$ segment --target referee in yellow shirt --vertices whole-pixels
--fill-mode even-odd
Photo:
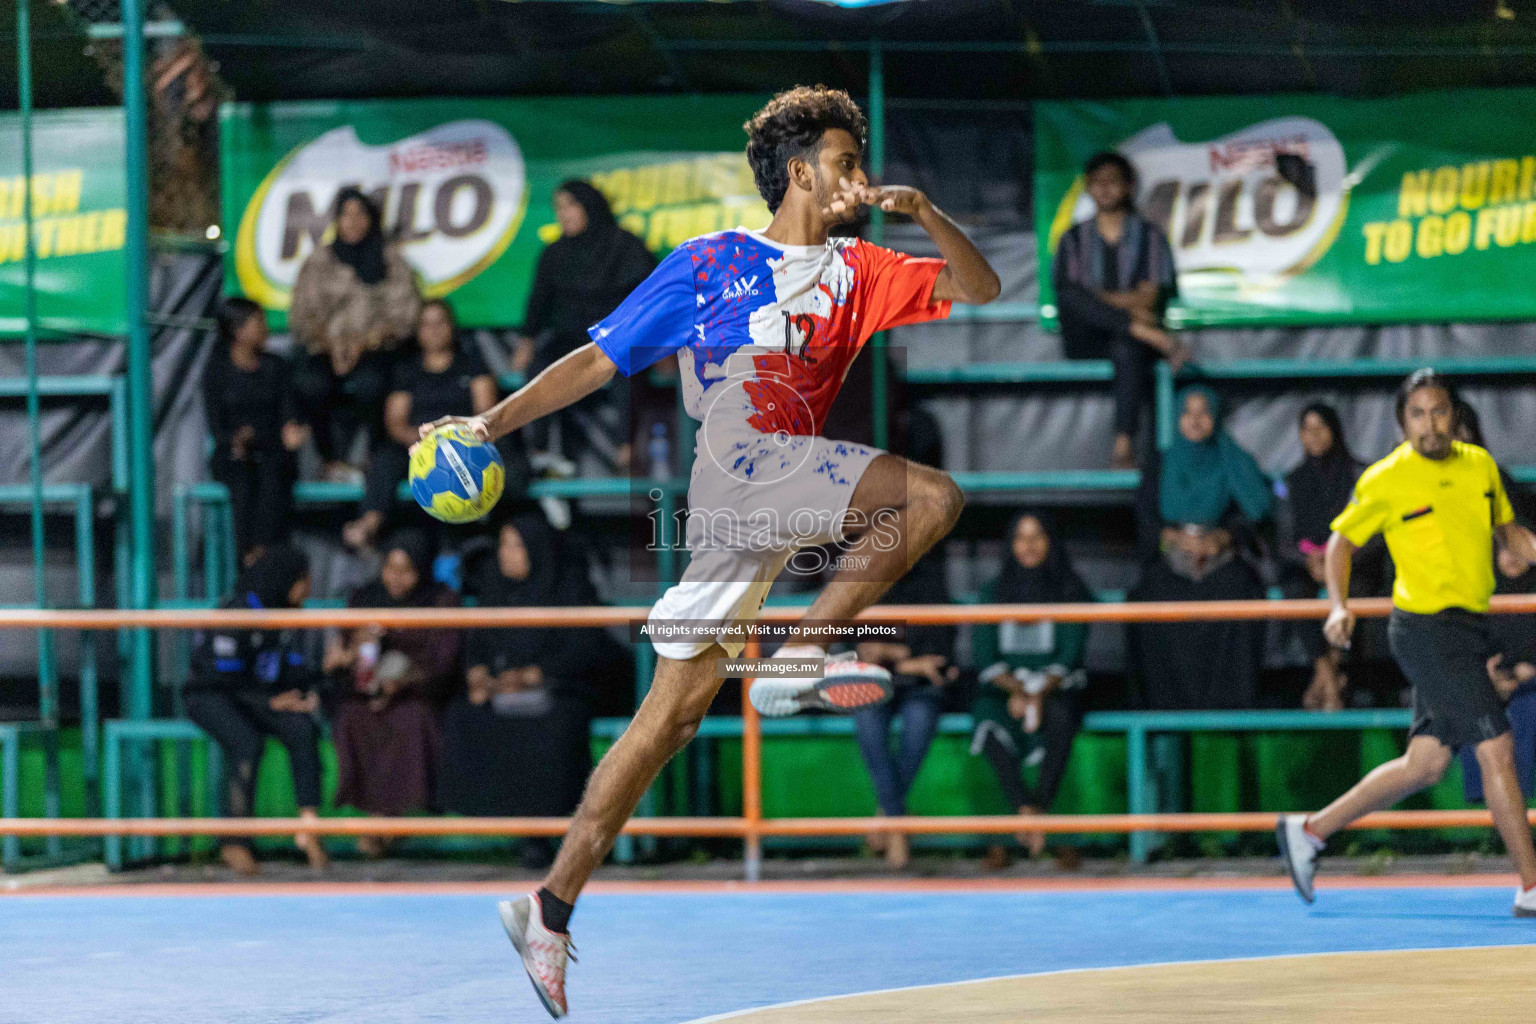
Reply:
[[[1405,755],[1378,767],[1320,813],[1282,816],[1276,830],[1280,848],[1301,898],[1312,903],[1316,858],[1329,836],[1368,813],[1385,808],[1439,781],[1458,747],[1473,744],[1483,774],[1486,803],[1521,878],[1514,905],[1515,916],[1536,916],[1536,855],[1517,778],[1509,720],[1490,675],[1489,662],[1498,649],[1485,621],[1494,587],[1493,560],[1495,538],[1528,564],[1536,562],[1536,539],[1516,523],[1495,462],[1484,449],[1452,439],[1455,394],[1445,379],[1424,368],[1409,376],[1397,393],[1396,413],[1406,442],[1361,474],[1349,506],[1334,520],[1326,557],[1326,579],[1332,607],[1323,631],[1334,646],[1347,649],[1356,619],[1347,604],[1351,554],[1379,531],[1383,534],[1397,569],[1389,631],[1392,654],[1414,690],[1414,719]]]

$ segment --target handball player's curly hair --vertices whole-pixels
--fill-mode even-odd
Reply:
[[[847,92],[818,85],[797,87],[777,94],[743,126],[748,136],[747,155],[756,186],[771,211],[776,211],[782,202],[789,185],[787,164],[794,156],[811,161],[819,151],[824,133],[830,129],[843,129],[851,134],[862,152],[867,142],[867,120]]]

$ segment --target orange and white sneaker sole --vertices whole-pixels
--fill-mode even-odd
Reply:
[[[894,691],[890,673],[881,666],[855,661],[828,661],[823,679],[780,679],[760,678],[753,681],[748,697],[756,710],[765,717],[785,717],[809,710],[849,713],[889,701]]]

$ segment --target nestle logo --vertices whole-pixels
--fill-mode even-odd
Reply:
[[[403,149],[391,149],[388,157],[390,173],[416,173],[428,171],[451,170],[485,163],[487,159],[487,146],[484,139],[474,138],[463,142],[413,145]]]
[[[1256,170],[1274,165],[1277,155],[1286,154],[1308,159],[1309,147],[1307,140],[1301,136],[1287,139],[1263,139],[1208,146],[1209,167],[1212,172],[1224,171],[1238,173]]]

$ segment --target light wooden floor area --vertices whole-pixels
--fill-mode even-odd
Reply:
[[[1536,947],[1322,954],[1268,959],[1104,969],[853,996],[732,1015],[732,1024],[935,1024],[942,1021],[958,1024],[1083,1024],[1149,1024],[1311,1022],[1334,1024],[1501,1024],[1536,1020]]]

